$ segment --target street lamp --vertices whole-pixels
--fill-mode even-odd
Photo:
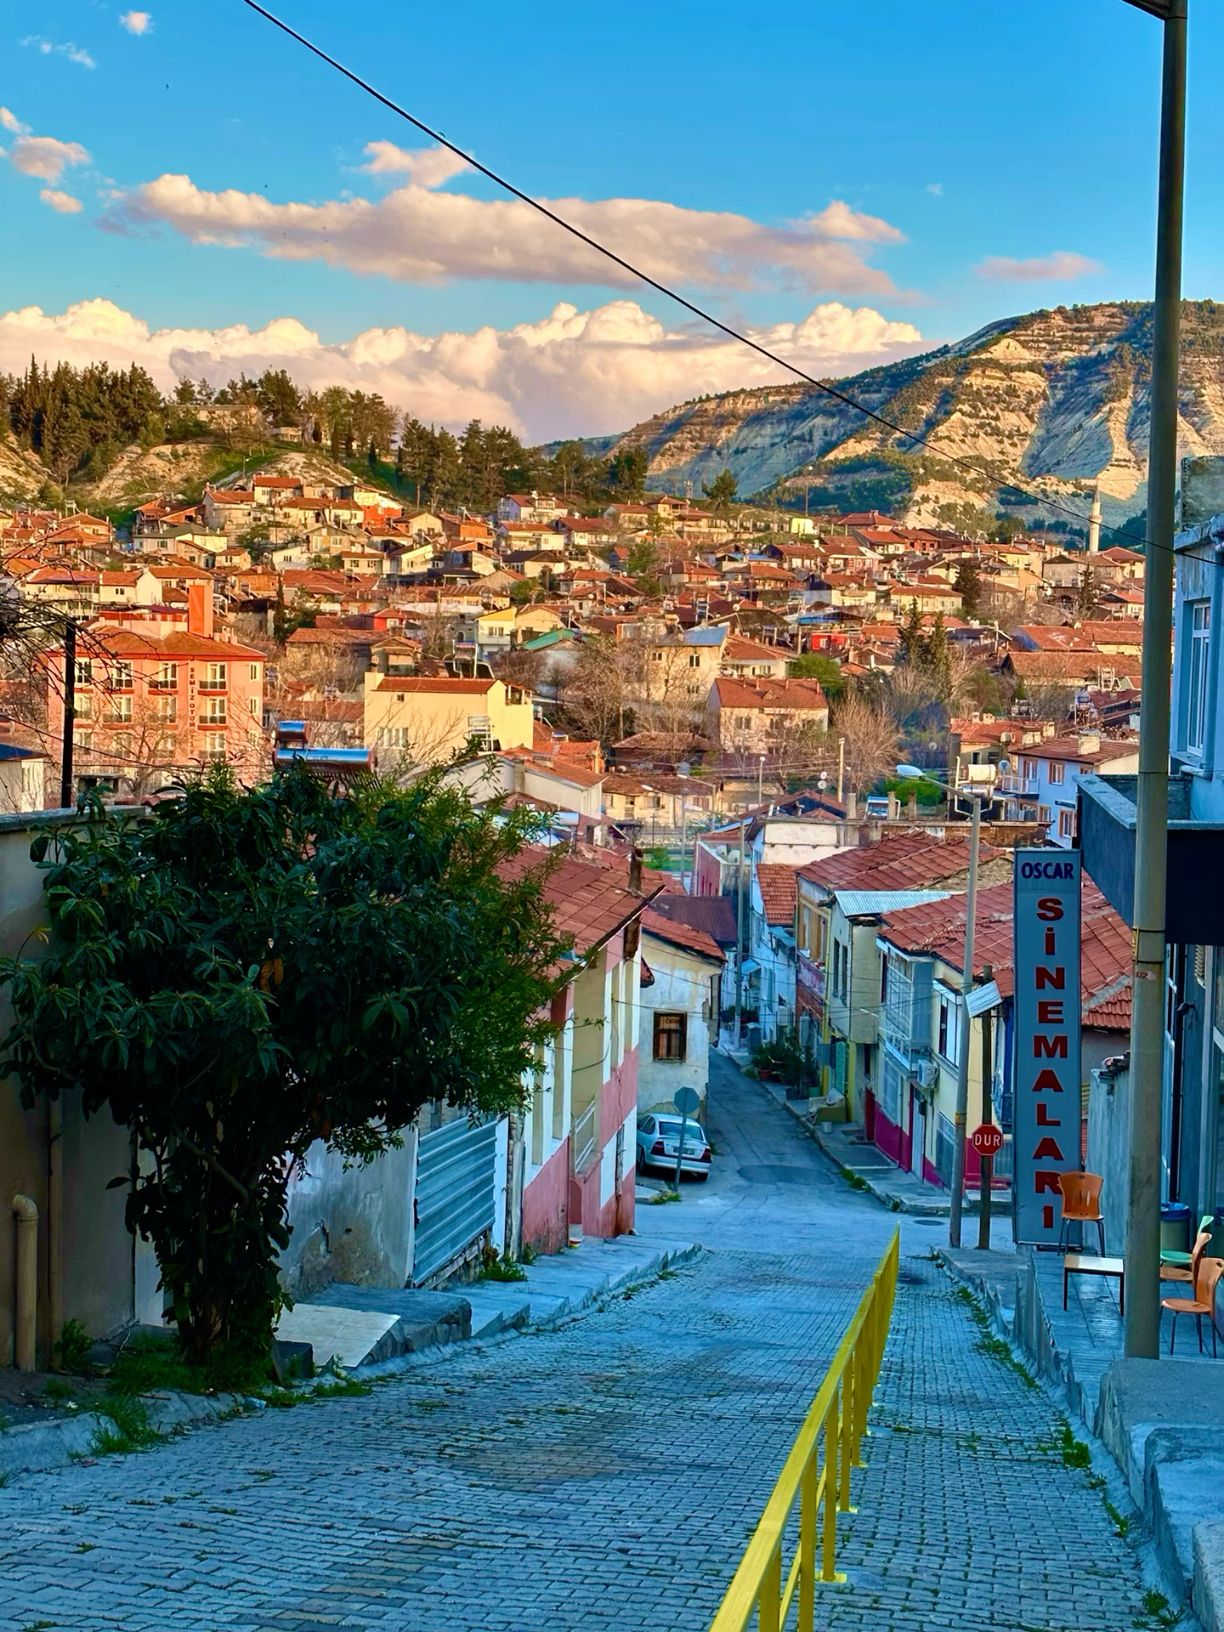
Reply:
[[[1159,1346],[1159,1280],[1167,846],[1173,568],[1178,414],[1178,365],[1185,140],[1186,44],[1188,0],[1126,0],[1164,25],[1148,479],[1147,530],[1142,657],[1143,677],[1137,776],[1130,1081],[1131,1106],[1126,1265],[1133,1291],[1126,1304],[1124,1353],[1129,1357],[1157,1358]]]
[[[966,768],[966,782],[955,786],[911,764],[902,763],[895,767],[896,775],[905,780],[924,779],[932,781],[954,796],[964,796],[972,799],[972,813],[961,990],[962,994],[953,1143],[953,1167],[950,1204],[949,1245],[959,1249],[961,1241],[968,1101],[968,1083],[972,1017],[969,1011],[968,1000],[974,981],[974,948],[982,805],[993,799],[998,767],[991,765],[971,765]],[[983,1095],[988,1091],[983,1081]]]

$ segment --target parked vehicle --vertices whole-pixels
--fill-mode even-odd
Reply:
[[[674,1174],[683,1120],[675,1114],[648,1113],[639,1117],[637,1132],[637,1168],[643,1172],[653,1168],[665,1170]],[[681,1160],[681,1175],[689,1174],[704,1181],[710,1175],[711,1151],[703,1128],[691,1119],[684,1126],[684,1151]]]

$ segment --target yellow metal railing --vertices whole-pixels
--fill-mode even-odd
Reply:
[[[709,1632],[747,1632],[756,1613],[760,1632],[782,1632],[798,1592],[798,1632],[814,1632],[816,1585],[844,1580],[836,1570],[837,1516],[855,1511],[850,1502],[851,1469],[861,1467],[861,1442],[868,1433],[867,1416],[882,1360],[892,1314],[899,1261],[899,1235],[897,1231],[879,1263],[824,1377]],[[788,1567],[783,1565],[788,1543],[794,1554]]]

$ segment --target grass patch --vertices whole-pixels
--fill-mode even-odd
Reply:
[[[207,1366],[197,1367],[189,1364],[175,1336],[137,1335],[123,1348],[109,1371],[109,1386],[113,1393],[133,1395],[163,1390],[171,1390],[200,1395],[222,1392],[256,1392],[267,1380],[267,1365],[219,1353],[211,1358]]]
[[[97,1431],[91,1449],[93,1455],[98,1456],[127,1453],[153,1445],[162,1437],[149,1421],[146,1408],[141,1401],[128,1395],[114,1394],[97,1401],[94,1408],[110,1425]]]
[[[868,1186],[865,1180],[847,1166],[842,1165],[839,1170],[841,1175],[847,1184],[853,1189],[866,1192]]]
[[[73,1400],[75,1392],[73,1386],[63,1378],[52,1377],[47,1380],[43,1388],[42,1399],[56,1403],[65,1403]]]
[[[1076,1437],[1069,1423],[1064,1418],[1060,1427],[1059,1450],[1064,1465],[1070,1468],[1085,1470],[1091,1467],[1091,1453],[1088,1445]]]
[[[1104,1507],[1107,1515],[1114,1527],[1116,1535],[1124,1539],[1128,1534],[1131,1527],[1131,1520],[1119,1510],[1111,1500],[1104,1498]]]
[[[494,1253],[486,1257],[479,1279],[490,1282],[521,1282],[527,1279],[525,1268],[508,1253],[498,1256]]]
[[[319,1399],[345,1397],[363,1397],[373,1393],[373,1384],[348,1377],[323,1383],[312,1389],[306,1397],[310,1399]]]
[[[1153,1588],[1144,1592],[1142,1602],[1144,1613],[1150,1622],[1159,1627],[1168,1628],[1175,1627],[1182,1617],[1181,1611],[1174,1608],[1164,1594]]]
[[[680,1201],[681,1197],[679,1191],[671,1188],[658,1192],[648,1200],[647,1205],[658,1206]]]

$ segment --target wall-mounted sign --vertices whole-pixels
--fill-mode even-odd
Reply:
[[[1060,1173],[1080,1170],[1080,1057],[1081,987],[1080,982],[1081,884],[1080,855],[1077,851],[1018,850],[1014,856],[1015,1044],[1014,1075],[1014,1180],[1015,1238],[1018,1244],[1057,1245],[1061,1218]]]

